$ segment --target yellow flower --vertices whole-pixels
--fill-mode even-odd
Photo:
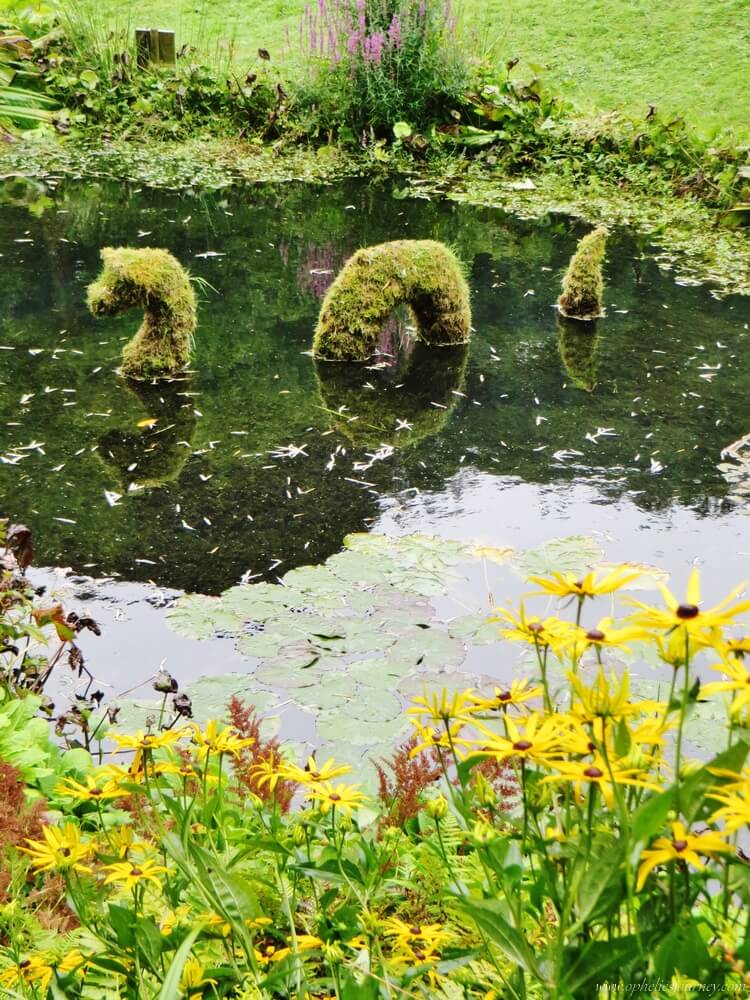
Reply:
[[[587,686],[580,675],[569,672],[568,677],[573,688],[574,696],[571,707],[571,714],[589,723],[597,718],[621,719],[659,710],[664,707],[659,703],[645,700],[634,702],[629,701],[629,673],[625,671],[620,682],[613,673],[608,681],[603,669],[600,665],[595,682]]]
[[[86,963],[89,961],[78,948],[74,948],[66,953],[60,961],[56,964],[55,968],[58,974],[64,976],[76,971],[79,975],[84,975]]]
[[[410,924],[394,916],[386,919],[383,925],[384,935],[393,939],[392,944],[395,949],[412,949],[416,947],[424,951],[434,951],[443,946],[453,936],[440,924]]]
[[[52,968],[46,959],[38,955],[23,959],[16,964],[4,969],[0,974],[0,986],[10,989],[16,986],[23,987],[27,984],[41,987],[41,995],[46,995],[53,972]]]
[[[166,872],[167,868],[147,860],[138,862],[128,861],[105,865],[104,869],[111,873],[104,879],[104,884],[117,883],[124,890],[129,890],[144,882],[151,882],[159,889],[161,889],[161,882],[158,876]]]
[[[291,763],[287,764],[283,770],[284,778],[304,784],[331,781],[334,777],[339,777],[352,771],[352,766],[341,764],[336,764],[331,757],[322,765],[317,764],[314,757],[310,755],[305,768],[301,768],[295,764]]]
[[[750,826],[750,781],[746,780],[708,793],[708,797],[721,803],[721,807],[711,817],[712,822],[723,822],[727,832],[732,833],[746,826]]]
[[[622,762],[614,758],[606,762],[601,754],[595,753],[591,761],[559,761],[550,763],[559,773],[555,775],[549,775],[542,779],[543,783],[571,782],[574,786],[575,795],[580,802],[584,796],[584,786],[598,788],[607,807],[611,809],[614,798],[614,785],[623,785],[649,788],[657,790],[659,786],[650,781],[639,768],[624,766]]]
[[[114,853],[119,856],[125,858],[132,852],[136,851],[141,853],[153,849],[153,845],[145,841],[135,841],[132,826],[124,824],[109,832],[108,845],[113,850],[107,853]]]
[[[460,734],[464,727],[464,722],[453,722],[447,729],[443,727],[437,728],[423,727],[413,718],[411,721],[417,730],[419,741],[410,752],[410,756],[414,757],[426,749],[436,748],[450,751],[453,750],[461,757],[460,748],[471,745],[468,740],[461,738]]]
[[[255,742],[253,738],[241,738],[230,725],[219,731],[216,719],[206,722],[205,730],[201,730],[197,725],[193,727],[193,742],[198,745],[198,755],[203,761],[209,754],[228,755],[238,756],[241,750],[251,745]]]
[[[488,698],[474,695],[473,700],[480,711],[491,711],[504,709],[512,705],[519,705],[542,696],[543,690],[542,685],[530,686],[528,679],[514,679],[509,687],[503,688],[495,688],[494,697]]]
[[[71,778],[67,778],[56,786],[55,792],[60,795],[77,799],[83,801],[100,801],[128,796],[130,791],[121,790],[119,782],[111,777],[102,780],[101,776],[86,775],[84,784],[80,783]]]
[[[666,631],[679,628],[682,634],[704,645],[718,640],[717,632],[724,626],[732,623],[738,615],[750,608],[750,600],[740,601],[732,607],[727,607],[745,588],[745,583],[738,586],[722,601],[711,609],[700,609],[701,599],[700,580],[698,568],[694,568],[689,579],[684,602],[679,602],[664,584],[657,584],[667,607],[655,608],[633,599],[628,602],[640,611],[633,616],[633,621],[637,624],[650,629]],[[711,630],[714,634],[708,635]]]
[[[170,936],[178,925],[187,919],[190,914],[190,907],[185,904],[181,904],[173,911],[168,911],[164,914],[159,923],[159,929],[162,935],[166,936]],[[202,922],[199,918],[196,923]]]
[[[146,733],[139,730],[133,735],[112,734],[112,738],[121,749],[140,751],[157,749],[172,745],[182,737],[185,733],[172,730],[166,730],[158,734]]]
[[[329,782],[323,782],[311,786],[307,792],[307,798],[316,802],[321,811],[325,813],[334,808],[350,816],[353,809],[358,807],[365,801],[365,797],[357,786],[349,786],[342,783],[335,786]]]
[[[38,871],[76,871],[87,872],[91,869],[81,862],[92,854],[98,848],[95,841],[85,842],[81,840],[80,830],[72,823],[68,822],[62,827],[44,826],[43,831],[44,841],[26,839],[27,847],[18,848],[31,857],[34,869]]]
[[[498,613],[489,619],[490,622],[505,622],[509,627],[500,629],[502,635],[509,640],[525,642],[536,647],[550,647],[554,651],[571,627],[569,623],[555,617],[549,617],[542,619],[537,616],[527,617],[523,601],[520,606],[520,612],[518,616],[506,609],[498,609]]]
[[[701,695],[711,695],[718,692],[729,691],[738,692],[731,703],[730,712],[732,716],[740,715],[743,709],[750,704],[750,673],[740,659],[730,657],[727,661],[714,665],[712,669],[727,674],[728,680],[714,682],[704,685],[701,689]]]
[[[672,837],[660,837],[655,840],[651,849],[642,851],[642,861],[638,873],[636,891],[640,891],[651,871],[656,867],[676,860],[688,862],[700,871],[706,867],[699,857],[697,851],[709,858],[714,858],[718,853],[732,851],[732,846],[726,843],[718,833],[708,831],[697,835],[689,834],[681,821],[675,821],[672,825]]]
[[[259,788],[268,787],[269,791],[274,792],[279,781],[287,780],[287,767],[282,758],[271,752],[267,757],[261,760],[250,769],[249,773]]]
[[[627,626],[617,627],[613,624],[614,620],[609,616],[601,619],[595,627],[588,629],[581,627],[572,627],[565,640],[565,644],[571,651],[575,659],[579,658],[590,648],[594,648],[598,653],[605,648],[627,650],[631,642],[647,638],[648,634],[641,628],[634,626]]]
[[[200,961],[194,957],[190,957],[185,962],[180,980],[180,989],[192,998],[192,990],[200,990],[195,996],[202,996],[202,987],[209,985],[217,985],[216,979],[206,978],[204,974],[204,969]]]
[[[560,723],[555,716],[544,718],[537,713],[533,713],[518,723],[510,716],[504,716],[507,737],[499,736],[480,725],[481,732],[488,734],[486,739],[473,741],[480,747],[471,753],[470,757],[491,757],[500,762],[510,758],[515,758],[547,766],[560,755]]]
[[[271,962],[277,962],[281,961],[289,955],[294,953],[296,942],[296,950],[298,952],[316,949],[322,946],[323,942],[320,938],[311,935],[303,934],[297,934],[295,939],[290,941],[289,946],[273,951],[269,957]]]
[[[549,577],[535,576],[529,577],[529,581],[538,585],[542,589],[534,593],[548,594],[560,597],[591,598],[600,595],[612,593],[638,577],[641,573],[623,567],[615,569],[599,578],[596,572],[592,571],[581,577],[569,572],[565,573],[553,571]]]
[[[435,693],[429,694],[425,691],[424,695],[413,698],[413,704],[407,711],[413,724],[420,728],[424,727],[430,722],[435,725],[443,724],[447,726],[453,722],[466,722],[471,721],[477,709],[476,702],[471,689],[461,692],[454,692],[452,695],[444,688],[439,695]]]

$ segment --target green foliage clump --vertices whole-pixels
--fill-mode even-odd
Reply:
[[[607,227],[600,226],[581,239],[563,278],[562,293],[558,300],[558,306],[562,315],[571,319],[592,320],[602,315],[603,309],[603,277],[602,270],[608,232]]]
[[[167,250],[155,248],[107,248],[101,250],[104,267],[97,280],[88,287],[87,299],[89,308],[95,316],[111,316],[137,306],[144,308],[144,320],[136,334],[123,350],[122,373],[132,378],[152,378],[173,374],[183,368],[189,359],[196,322],[196,299],[188,274]]]
[[[304,103],[316,106],[321,128],[344,128],[357,137],[363,135],[389,136],[396,123],[422,129],[436,122],[445,121],[468,85],[470,74],[466,57],[459,45],[450,0],[335,0],[322,0],[306,10],[302,33],[312,67],[312,80],[301,90]]]
[[[470,336],[471,311],[469,289],[459,261],[450,249],[437,241],[425,240],[418,241],[400,240],[360,249],[346,264],[327,293],[322,306],[313,342],[313,356],[324,360],[355,361],[368,359],[376,350],[379,336],[387,319],[398,306],[408,305],[414,315],[419,339],[433,347],[466,343]]]

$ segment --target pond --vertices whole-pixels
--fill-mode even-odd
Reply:
[[[71,567],[76,573],[216,595],[241,580],[274,582],[296,567],[320,564],[340,550],[344,536],[351,532],[425,533],[525,551],[561,535],[595,537],[607,559],[655,562],[682,581],[694,559],[705,563],[706,588],[720,595],[746,575],[750,556],[745,497],[750,488],[746,465],[720,452],[750,430],[747,357],[750,302],[739,298],[720,300],[706,287],[680,286],[649,257],[649,248],[624,230],[612,234],[606,264],[606,317],[584,337],[561,324],[554,307],[562,271],[585,227],[563,217],[521,220],[494,210],[398,196],[398,189],[359,181],[314,188],[297,185],[235,189],[203,196],[132,189],[120,183],[64,183],[55,188],[11,180],[0,189],[0,281],[4,306],[0,320],[0,493],[3,513],[35,529],[38,565]],[[355,248],[399,237],[439,239],[453,246],[468,268],[475,331],[468,349],[427,350],[410,342],[401,317],[384,332],[382,360],[369,365],[316,364],[308,353],[322,295]],[[189,374],[158,386],[125,382],[115,373],[122,347],[140,322],[137,314],[94,320],[85,308],[85,288],[99,270],[99,248],[106,245],[163,246],[203,280],[196,348]]]

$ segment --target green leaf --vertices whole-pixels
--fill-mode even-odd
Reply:
[[[590,992],[584,990],[592,984],[601,983],[608,979],[613,970],[625,970],[630,962],[641,956],[639,943],[636,935],[628,935],[609,941],[598,941],[590,942],[581,949],[566,948],[563,976],[557,988],[566,996],[591,996]]]
[[[185,964],[190,956],[193,945],[203,928],[199,925],[193,928],[183,941],[174,956],[163,982],[157,1000],[178,1000],[183,995],[180,986],[180,981]]]
[[[692,919],[686,923],[678,924],[671,928],[652,951],[651,956],[654,974],[665,981],[670,981],[676,972],[704,983],[704,973],[710,967],[711,961],[706,945]]]
[[[457,904],[472,918],[477,925],[491,940],[495,942],[509,959],[521,966],[529,973],[542,982],[546,979],[537,964],[523,934],[510,924],[506,918],[506,909],[500,901],[492,899],[484,900],[470,900],[461,896]]]

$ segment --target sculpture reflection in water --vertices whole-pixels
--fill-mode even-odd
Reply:
[[[196,426],[196,416],[188,395],[190,379],[183,378],[157,384],[133,380],[127,382],[128,389],[138,398],[146,416],[132,429],[111,429],[98,439],[98,453],[106,465],[115,472],[119,491],[123,493],[155,488],[177,480],[192,452],[192,440]]]
[[[600,337],[597,331],[597,321],[586,322],[566,319],[560,315],[557,322],[559,351],[564,368],[575,387],[587,392],[593,392],[597,384],[597,354]]]
[[[407,326],[402,316],[393,315],[383,329],[372,364],[342,363],[334,365],[316,361],[316,374],[322,408],[334,418],[336,428],[356,447],[376,448],[399,448],[413,445],[441,431],[449,419],[453,409],[463,392],[469,350],[466,344],[444,347],[437,351],[418,341],[412,328]]]

